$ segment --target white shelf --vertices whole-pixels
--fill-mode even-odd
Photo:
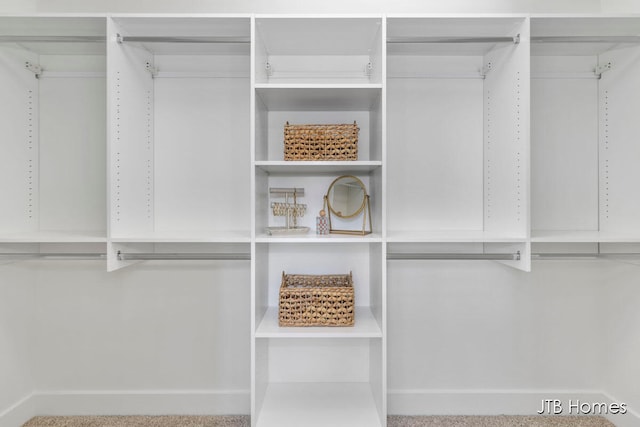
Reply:
[[[269,111],[327,111],[331,110],[340,111],[368,111],[379,101],[382,91],[382,84],[255,84],[257,97],[262,101]]]
[[[264,171],[271,174],[332,174],[345,173],[358,174],[370,172],[381,167],[382,161],[256,161],[255,166]]]
[[[251,239],[248,231],[244,232],[240,231],[205,231],[191,232],[187,231],[183,232],[159,232],[138,233],[129,235],[121,235],[112,237],[111,241],[116,242],[139,243],[249,243]]]
[[[270,383],[267,388],[263,404],[257,420],[257,427],[356,427],[377,427],[381,425],[369,383]]]
[[[368,307],[356,307],[355,314],[355,321],[354,326],[344,327],[280,327],[278,324],[278,307],[269,307],[259,325],[255,334],[256,338],[380,338],[382,334],[381,330],[371,311]]]
[[[3,36],[24,36],[38,38],[31,41],[23,41],[9,44],[41,55],[106,55],[106,45],[105,41],[97,42],[53,42],[47,38],[64,36],[71,37],[95,37],[106,38],[105,29],[105,17],[85,16],[5,16],[0,18],[0,24]]]
[[[271,55],[299,56],[304,55],[336,55],[340,56],[355,55],[368,55],[373,47],[381,24],[381,17],[360,17],[346,16],[340,17],[335,15],[330,17],[276,16],[260,16],[256,18],[256,24],[257,38],[263,42],[265,50]]]
[[[532,233],[531,241],[535,243],[588,243],[592,242],[613,243],[640,243],[640,233],[620,233],[599,231],[561,230],[533,230]]]
[[[107,239],[105,232],[95,231],[81,232],[69,231],[71,232],[59,231],[35,231],[33,232],[27,232],[0,234],[0,242],[3,243],[106,243]]]
[[[583,36],[601,37],[616,36],[634,36],[640,32],[640,21],[637,16],[619,17],[571,17],[563,16],[551,17],[546,16],[542,17],[531,17],[531,37],[560,37]],[[568,43],[531,43],[531,56],[588,56],[599,55],[609,50],[631,45],[618,43],[566,42]]]
[[[423,231],[420,230],[416,231],[389,231],[387,235],[387,241],[391,243],[518,243],[527,241],[527,237],[494,232],[467,230],[445,230]]]
[[[259,243],[378,243],[382,242],[382,237],[379,233],[374,233],[362,236],[358,235],[332,234],[326,235],[317,235],[312,228],[307,235],[277,236],[270,236],[264,233],[261,233],[256,236],[256,242]]]

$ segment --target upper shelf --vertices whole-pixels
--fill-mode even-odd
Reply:
[[[370,111],[375,105],[380,104],[382,84],[320,84],[316,85],[304,84],[256,84],[256,94],[268,110],[273,111],[327,111],[331,110],[340,111]]]
[[[268,56],[314,56],[337,55],[349,56],[368,55],[377,48],[376,43],[380,43],[381,18],[317,17],[310,18],[266,17],[258,17],[256,21],[256,28],[257,42]]]
[[[106,23],[104,18],[94,17],[0,17],[0,46],[11,46],[44,55],[106,55]]]
[[[598,55],[610,50],[623,47],[638,45],[640,40],[637,36],[640,32],[640,17],[612,17],[608,18],[596,17],[585,18],[581,17],[570,18],[566,17],[533,17],[531,21],[531,54],[535,56],[589,56]]]
[[[216,18],[212,17],[120,17],[113,18],[119,36],[117,41],[125,44],[136,45],[154,54],[165,55],[250,55],[250,19],[242,17]]]
[[[387,51],[388,55],[482,56],[497,47],[517,44],[520,40],[519,35],[524,18],[511,17],[507,18],[467,18],[389,18],[387,33]]]

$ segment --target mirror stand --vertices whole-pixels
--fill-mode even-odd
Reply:
[[[371,216],[370,199],[368,194],[364,194],[364,203],[362,229],[360,230],[353,230],[337,229],[333,228],[332,221],[332,210],[329,206],[328,199],[328,195],[324,195],[324,209],[327,213],[329,226],[329,232],[336,234],[359,235],[367,235],[372,233],[372,225]],[[367,221],[368,223],[368,231],[367,228]]]

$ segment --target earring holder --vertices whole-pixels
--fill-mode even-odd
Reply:
[[[284,202],[272,202],[271,205],[272,214],[275,216],[282,216],[286,217],[286,226],[277,226],[267,227],[266,231],[268,235],[307,234],[311,228],[297,225],[297,220],[306,214],[307,204],[299,204],[297,199],[304,196],[304,188],[269,188],[270,197],[284,197]],[[293,203],[290,202],[290,197],[293,201]]]

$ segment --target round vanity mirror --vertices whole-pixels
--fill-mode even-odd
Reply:
[[[362,181],[354,176],[346,175],[339,177],[332,182],[328,189],[327,193],[324,197],[324,205],[327,209],[329,229],[329,233],[353,234],[364,235],[372,233],[370,198]],[[361,216],[361,221],[357,218]]]
[[[331,213],[341,218],[351,218],[361,213],[365,207],[366,199],[366,189],[362,181],[356,177],[352,176],[342,176],[334,180],[330,186],[327,193],[327,201],[328,207]]]

